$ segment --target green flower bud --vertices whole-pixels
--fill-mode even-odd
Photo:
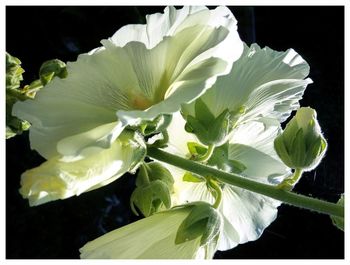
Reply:
[[[21,61],[17,58],[13,56],[6,52],[6,89],[17,89],[20,87],[20,83],[23,79],[22,73],[23,75],[24,70],[21,66]]]
[[[324,155],[327,148],[327,143],[322,134],[321,129],[316,118],[316,112],[314,109],[307,107],[303,107],[298,110],[296,114],[287,125],[283,133],[277,137],[274,142],[274,146],[277,153],[283,162],[289,167],[295,169],[301,169],[304,171],[309,171],[315,168],[320,162]]]
[[[66,65],[65,63],[57,59],[53,59],[45,62],[41,65],[39,72],[40,80],[43,86],[50,82],[53,78],[53,77],[57,76],[60,78],[64,78],[67,76],[67,72]]]
[[[21,66],[21,61],[17,58],[12,56],[8,53],[6,53],[6,139],[8,139],[22,133],[24,131],[29,129],[30,123],[24,120],[22,120],[12,115],[12,108],[15,103],[19,100],[24,100],[28,98],[25,93],[20,87],[20,83],[23,79],[23,76],[24,70]]]
[[[223,221],[220,213],[214,208],[209,204],[205,202],[196,202],[182,206],[178,207],[192,207],[191,211],[181,224],[177,232],[175,240],[175,244],[180,244],[194,239],[200,237],[200,242],[201,246],[202,246],[216,239],[221,230],[223,225]]]
[[[138,214],[134,206],[136,206],[143,215],[147,217],[153,214],[162,210],[169,209],[171,206],[171,199],[170,194],[173,190],[173,186],[174,182],[173,178],[170,172],[164,167],[160,163],[152,162],[147,164],[143,164],[140,168],[136,181],[136,188],[133,192],[130,199],[130,204],[133,211],[137,216]]]

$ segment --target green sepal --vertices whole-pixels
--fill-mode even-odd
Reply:
[[[199,175],[194,174],[190,172],[185,172],[185,173],[182,178],[183,181],[188,182],[193,182],[195,183],[204,182],[206,181],[205,178]]]
[[[206,147],[195,142],[188,142],[187,145],[188,150],[192,157],[196,157],[205,155],[207,151],[207,149]]]
[[[140,168],[140,172],[139,170],[138,176],[136,180],[136,186],[139,187],[148,185],[149,183],[154,181],[159,180],[163,182],[168,186],[170,190],[172,190],[174,182],[174,180],[170,171],[161,164],[157,162],[149,162],[151,163],[143,164]]]
[[[147,145],[150,147],[161,148],[165,148],[168,146],[169,136],[167,131],[165,129],[163,132],[157,133],[153,135],[147,139]]]
[[[210,158],[207,162],[208,165],[217,167],[217,168],[227,172],[237,173],[238,174],[243,172],[246,168],[246,166],[242,163],[236,160],[229,159],[229,144],[228,142],[224,144],[215,148]]]
[[[234,119],[231,112],[226,108],[221,114],[216,117],[213,115],[205,103],[201,99],[197,99],[194,106],[195,113],[194,116],[188,114],[186,118],[185,130],[196,135],[200,142],[207,146],[212,145],[218,146],[222,144],[226,141],[228,136],[232,130],[234,125],[232,121]]]
[[[222,227],[222,218],[219,212],[215,209],[209,204],[205,202],[195,202],[184,206],[187,207],[192,207],[191,211],[189,214],[181,224],[177,232],[175,240],[175,244],[180,244],[200,237],[200,245],[202,246],[210,242],[219,234]]]
[[[66,78],[68,73],[67,74],[66,64],[63,62],[57,59],[54,59],[46,61],[41,65],[39,72],[40,80],[43,86],[50,82],[55,76],[59,77],[60,78]]]
[[[187,121],[185,127],[185,129],[187,132],[195,134],[197,137],[203,144],[207,145],[211,144],[210,140],[208,140],[208,128],[199,121],[194,117],[190,115],[187,116]]]
[[[303,130],[301,127],[297,132],[293,141],[292,140],[292,145],[294,149],[294,151],[292,154],[292,159],[294,162],[294,167],[299,168],[301,168],[305,162],[305,158],[306,148],[304,141],[304,135]]]
[[[165,131],[171,122],[172,118],[172,115],[166,114],[161,114],[154,119],[152,120],[145,120],[136,126],[134,126],[134,128],[139,130],[143,135],[147,136]]]
[[[135,211],[134,204],[145,217],[147,217],[161,210],[169,209],[171,206],[171,201],[170,192],[167,184],[159,180],[155,180],[144,186],[136,187],[131,196],[130,201],[131,207],[135,214],[138,215],[136,209]]]
[[[133,146],[134,152],[133,151],[133,156],[131,159],[132,162],[128,171],[129,172],[133,174],[134,174],[143,162],[146,156],[147,152],[147,148],[143,137],[137,132],[130,130],[126,129],[119,135],[118,139],[121,143],[123,149],[124,147],[129,148],[130,145]]]
[[[330,216],[334,225],[339,229],[343,231],[344,231],[344,218],[342,217],[334,216]],[[344,207],[344,203],[345,197],[343,193],[337,203],[339,205],[340,205]]]
[[[196,119],[206,126],[210,126],[212,121],[215,120],[215,116],[212,114],[210,110],[201,98],[198,98],[195,103],[195,115]]]
[[[287,149],[287,145],[284,142],[284,137],[281,135],[280,135],[276,137],[274,141],[274,148],[276,152],[281,159],[284,163],[287,166],[291,168],[293,167],[293,164],[290,157]]]
[[[169,170],[157,162],[152,162],[148,163],[144,163],[140,166],[138,174],[136,180],[136,187],[131,196],[130,201],[131,208],[136,215],[138,214],[134,206],[136,206],[145,217],[149,216],[159,211],[169,209],[171,206],[171,197],[170,195],[173,189],[174,180]]]
[[[231,126],[230,119],[230,113],[228,109],[226,109],[217,117],[211,125],[210,128],[208,135],[209,139],[211,139],[216,145],[217,146],[223,144],[223,143],[229,134],[232,128]]]

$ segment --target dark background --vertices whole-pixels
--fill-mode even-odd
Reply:
[[[239,31],[242,39],[249,44],[256,42],[262,47],[268,46],[276,50],[285,50],[293,47],[311,66],[310,76],[314,82],[307,89],[301,105],[317,109],[319,122],[330,145],[326,156],[316,170],[305,175],[294,189],[300,193],[335,202],[344,190],[344,10],[343,6],[307,7],[272,7],[262,6],[260,7],[230,7],[239,22]],[[30,168],[37,166],[44,161],[36,152],[29,149],[28,132],[7,141],[6,150],[6,257],[10,259],[15,258],[79,258],[78,249],[88,241],[137,219],[129,210],[129,199],[134,183],[134,176],[127,175],[107,186],[80,196],[31,208],[18,192],[21,173]],[[43,61],[56,58],[66,61],[75,61],[78,54],[87,52],[100,45],[100,40],[112,36],[115,31],[125,24],[134,23],[144,23],[144,15],[161,11],[165,8],[154,6],[130,7],[121,6],[105,7],[94,6],[90,7],[41,7],[37,6],[25,7],[7,6],[6,11],[6,51],[20,59],[25,70],[23,85],[38,78],[38,70]],[[344,233],[333,226],[328,216],[284,205],[279,208],[278,218],[265,231],[259,240],[241,245],[229,251],[216,253],[215,258],[247,259],[260,258],[344,258]]]

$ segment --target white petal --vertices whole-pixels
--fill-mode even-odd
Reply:
[[[139,145],[132,139],[129,141],[116,140],[108,149],[98,149],[93,156],[92,154],[86,158],[71,162],[67,162],[61,161],[59,157],[55,157],[48,160],[38,167],[27,171],[22,174],[20,194],[29,199],[30,206],[37,205],[59,199],[64,199],[106,185],[115,180],[134,167],[138,160],[145,152],[145,147]]]
[[[195,26],[185,29],[170,38],[166,38],[153,49],[140,51],[135,50],[131,45],[136,46],[135,42],[124,46],[132,48],[129,53],[134,70],[138,74],[140,90],[146,100],[141,101],[148,103],[140,106],[144,108],[133,108],[136,110],[119,110],[117,113],[121,121],[130,124],[136,124],[143,119],[152,119],[162,113],[172,113],[178,111],[182,103],[191,102],[202,94],[215,83],[217,76],[224,74],[229,66],[228,60],[220,58],[213,58],[212,48],[225,39],[228,32],[225,28],[214,29],[207,26]],[[146,65],[151,67],[142,67]],[[144,47],[139,45],[139,48]]]
[[[156,14],[149,17],[150,24],[145,28],[152,50],[143,42],[130,41],[140,37],[139,33],[132,34],[122,48],[113,43],[118,37],[103,41],[104,47],[95,49],[88,54],[80,55],[77,62],[67,64],[68,77],[64,79],[55,79],[37,94],[36,99],[17,103],[13,109],[13,114],[33,124],[30,130],[31,147],[48,159],[61,154],[68,156],[77,156],[82,148],[99,145],[105,148],[114,140],[126,125],[138,123],[142,119],[152,119],[163,113],[171,113],[177,111],[182,103],[192,101],[212,86],[218,76],[230,70],[233,58],[224,54],[219,58],[214,58],[216,49],[230,34],[230,42],[238,47],[234,52],[239,56],[242,45],[236,30],[236,21],[228,9],[222,8],[212,11],[205,8],[187,7],[178,12],[173,8],[168,8],[165,15]],[[112,123],[117,122],[116,111],[122,124],[118,124],[104,135],[100,134]],[[68,147],[68,143],[74,142],[81,137],[77,145]],[[159,24],[154,21],[160,17],[165,18]],[[163,31],[158,32],[159,26]],[[137,25],[136,30],[141,29]]]
[[[273,118],[283,122],[290,116],[291,112],[299,107],[299,102],[307,86],[313,82],[310,78],[304,80],[286,79],[273,81],[266,83],[255,90],[248,97],[246,105],[247,113],[244,118],[246,120],[250,120],[259,119],[260,117],[267,118]]]
[[[252,121],[243,124],[234,129],[232,135],[234,136],[230,139],[230,143],[234,144],[235,143],[251,146],[254,146],[254,148],[278,160],[278,156],[274,149],[274,140],[281,132],[281,128],[279,123],[277,126],[272,125],[268,126],[265,123]]]
[[[292,48],[284,52],[277,52],[267,47],[262,50],[258,45],[254,44],[249,48],[245,46],[243,54],[234,64],[229,74],[218,79],[214,87],[205,93],[202,98],[216,117],[227,108],[233,111],[237,110],[242,107],[245,107],[246,113],[242,116],[242,121],[258,119],[261,117],[267,117],[277,119],[281,122],[285,120],[290,114],[290,112],[298,107],[298,102],[301,98],[307,85],[312,83],[311,79],[302,80],[309,74],[309,66]],[[182,108],[185,115],[194,113],[194,103]]]
[[[80,249],[81,254],[81,258],[96,259],[171,259],[190,259],[195,258],[199,247],[199,239],[192,240],[181,244],[175,245],[175,239],[177,230],[182,222],[188,215],[188,211],[183,209],[158,213],[108,233],[88,243]]]
[[[224,239],[219,242],[219,250],[227,250],[232,248],[239,244],[258,239],[261,235],[266,227],[270,225],[275,220],[277,213],[277,208],[280,203],[277,201],[267,197],[241,189],[226,185],[223,191],[223,200],[220,209],[225,217],[224,228]]]
[[[13,111],[14,115],[29,121],[32,125],[30,131],[31,148],[35,149],[47,159],[59,155],[56,147],[57,143],[64,138],[89,131],[97,127],[117,121],[115,110],[122,108],[128,108],[128,101],[124,92],[120,88],[132,87],[137,82],[134,74],[130,69],[130,65],[113,59],[109,50],[102,50],[91,55],[80,55],[76,63],[67,63],[68,78],[60,79],[56,78],[43,89],[38,92],[34,100],[29,100],[15,104]],[[123,51],[120,51],[119,57],[123,57]],[[111,130],[110,134],[115,133],[115,130]]]
[[[240,162],[244,164],[246,168],[241,174],[250,178],[258,180],[261,182],[265,182],[267,183],[272,182],[274,183],[278,178],[282,178],[288,175],[290,171],[288,169],[281,161],[277,160],[266,154],[252,147],[246,145],[236,144],[231,144],[229,147],[229,158]]]
[[[158,13],[146,16],[146,25],[127,25],[118,30],[110,39],[118,46],[122,47],[130,42],[135,41],[144,43],[148,49],[155,47],[158,43],[162,41],[164,37],[174,35],[185,28],[195,25],[209,25],[213,27],[224,26],[228,27],[237,23],[229,9],[224,7],[219,7],[214,10],[209,10],[204,6],[185,6],[181,9],[177,9],[171,6],[164,9],[164,14]]]

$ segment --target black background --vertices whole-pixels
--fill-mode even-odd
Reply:
[[[311,66],[310,76],[314,82],[307,89],[301,105],[317,109],[319,122],[329,143],[329,148],[325,158],[316,170],[305,175],[295,188],[298,192],[335,202],[344,190],[344,6],[308,7],[274,7],[262,6],[260,7],[230,7],[239,22],[239,31],[242,39],[249,44],[256,42],[262,47],[268,46],[276,50],[285,50],[293,47]],[[107,186],[80,196],[31,208],[18,192],[20,185],[20,174],[30,168],[37,166],[44,161],[36,152],[29,149],[28,133],[7,140],[6,151],[6,258],[79,258],[78,249],[87,242],[109,231],[138,219],[130,212],[128,200],[134,186],[134,176],[127,175]],[[36,79],[39,67],[46,60],[56,58],[66,61],[75,61],[78,54],[86,52],[100,45],[100,40],[112,36],[115,31],[125,24],[134,23],[144,23],[144,15],[163,11],[164,7],[151,6],[133,7],[122,6],[104,7],[97,6],[85,7],[45,7],[33,6],[29,7],[10,6],[6,8],[6,51],[20,59],[25,70],[23,85]],[[258,258],[344,258],[344,234],[333,226],[328,216],[284,205],[279,208],[278,218],[265,231],[259,240],[241,245],[229,251],[216,253],[215,258],[247,259]]]

